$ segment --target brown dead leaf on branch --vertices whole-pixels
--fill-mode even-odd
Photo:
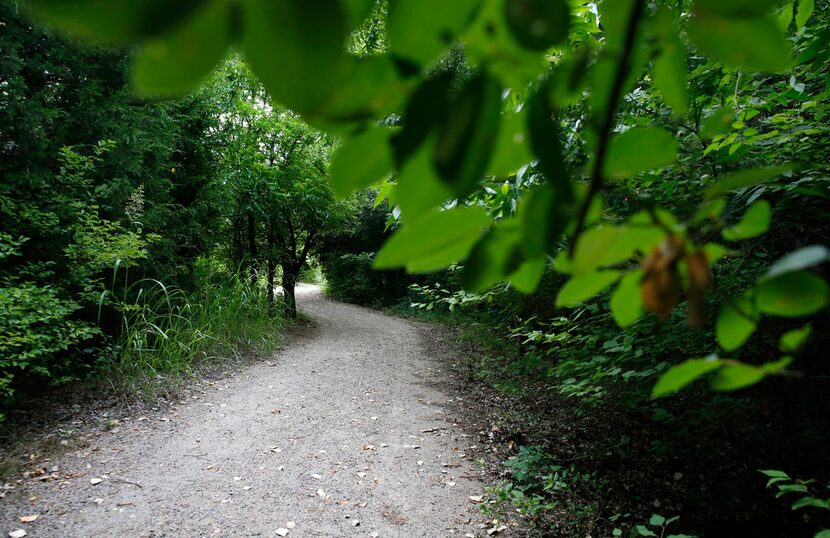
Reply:
[[[697,249],[686,255],[685,241],[681,236],[671,235],[653,249],[650,255],[643,260],[642,267],[644,274],[641,286],[641,294],[644,307],[663,319],[667,319],[679,304],[682,292],[682,283],[678,265],[683,260],[686,265],[688,278],[687,301],[687,322],[689,326],[700,327],[705,321],[704,294],[710,283],[708,258],[702,249]]]
[[[705,292],[710,284],[709,263],[706,253],[701,249],[697,249],[686,257],[686,261],[689,283],[688,287],[687,310],[687,323],[693,327],[701,327],[705,322],[705,307],[704,298]]]

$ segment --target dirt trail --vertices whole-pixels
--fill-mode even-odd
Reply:
[[[299,307],[319,324],[314,336],[293,342],[269,361],[250,366],[179,403],[162,416],[133,417],[96,439],[91,446],[70,452],[49,464],[58,467],[57,480],[18,487],[0,501],[0,532],[24,528],[30,537],[51,536],[177,537],[182,536],[277,536],[286,529],[289,536],[448,536],[483,535],[482,518],[468,496],[480,495],[482,487],[465,452],[474,441],[453,424],[444,403],[452,397],[437,390],[438,365],[426,354],[421,331],[413,323],[324,299],[314,287],[298,289]],[[20,516],[40,514],[34,523],[19,523]]]

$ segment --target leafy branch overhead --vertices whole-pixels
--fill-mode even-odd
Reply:
[[[343,138],[330,167],[332,190],[341,197],[378,184],[393,205],[395,233],[376,257],[376,268],[404,267],[413,272],[430,272],[462,262],[465,287],[478,292],[504,281],[525,292],[534,291],[551,259],[555,269],[570,276],[556,299],[557,307],[573,308],[610,290],[610,313],[621,327],[636,323],[647,311],[668,319],[684,301],[689,326],[709,324],[713,293],[720,307],[714,321],[717,343],[724,353],[737,354],[765,317],[792,318],[814,315],[828,306],[828,285],[816,270],[829,256],[823,245],[804,246],[778,260],[753,284],[731,298],[718,289],[712,272],[719,260],[741,250],[748,253],[777,217],[776,197],[764,193],[765,185],[791,180],[826,163],[802,162],[799,155],[767,152],[776,131],[762,132],[751,123],[766,114],[740,95],[741,84],[760,75],[788,80],[793,92],[805,92],[795,73],[816,72],[826,78],[828,32],[816,36],[804,30],[816,10],[812,2],[694,0],[682,1],[606,0],[597,4],[566,0],[315,0],[189,0],[170,6],[159,1],[31,0],[33,13],[65,31],[114,45],[137,44],[133,74],[135,90],[147,97],[172,95],[195,88],[232,49],[240,50],[273,99],[317,128]],[[781,356],[763,363],[716,355],[688,360],[668,370],[653,389],[655,397],[673,393],[709,373],[715,390],[732,390],[751,385],[770,375],[784,375],[809,330],[807,326],[781,340]],[[701,194],[692,208],[663,207],[641,191],[682,168]],[[647,119],[630,113],[645,90],[658,94],[666,108]],[[380,42],[370,47],[353,46],[368,24],[382,28]],[[487,204],[490,194],[522,184],[506,205]],[[612,211],[609,199],[624,195],[625,206]],[[827,98],[827,82],[813,102]],[[714,71],[723,75],[717,85],[710,80]]]

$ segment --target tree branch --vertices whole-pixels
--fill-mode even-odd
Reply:
[[[598,145],[591,176],[589,190],[578,213],[576,227],[569,245],[569,254],[573,256],[576,243],[583,230],[588,211],[592,201],[602,188],[603,178],[603,169],[616,113],[618,103],[622,95],[627,77],[628,77],[637,33],[645,4],[645,0],[634,0],[627,27],[627,31],[620,55],[618,67],[612,85],[604,117],[600,128]]]

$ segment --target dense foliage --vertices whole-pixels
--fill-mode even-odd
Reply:
[[[827,342],[828,286],[822,272],[827,259],[828,125],[830,10],[812,0],[605,0],[597,3],[574,0],[329,0],[312,9],[300,0],[192,0],[160,15],[155,1],[118,2],[122,9],[100,10],[94,1],[31,0],[32,13],[59,28],[97,43],[136,44],[130,83],[144,97],[168,96],[197,88],[207,76],[211,126],[187,123],[203,109],[199,96],[167,104],[142,104],[136,113],[176,118],[150,137],[122,140],[115,134],[71,125],[46,148],[30,147],[32,130],[55,121],[67,98],[25,123],[31,103],[48,102],[62,86],[26,78],[30,58],[1,79],[38,97],[0,105],[22,129],[15,139],[3,134],[14,184],[3,197],[18,219],[3,228],[4,301],[20,312],[3,317],[14,335],[38,331],[39,343],[11,340],[15,353],[37,362],[93,338],[97,329],[73,313],[91,307],[108,263],[145,267],[179,258],[192,260],[207,233],[170,238],[159,225],[181,214],[222,232],[222,243],[212,252],[255,287],[264,262],[269,301],[279,265],[290,315],[296,314],[292,291],[301,269],[316,247],[333,295],[365,304],[394,303],[411,283],[416,308],[467,312],[466,324],[479,323],[504,346],[472,364],[473,374],[542,414],[552,412],[548,394],[575,404],[575,417],[612,417],[618,428],[563,456],[541,425],[508,466],[513,479],[493,494],[558,532],[663,535],[679,523],[670,514],[636,522],[654,489],[700,533],[768,532],[776,518],[787,522],[771,532],[823,532],[824,491],[803,481],[794,483],[807,501],[783,507],[762,490],[741,498],[762,467],[771,480],[828,475],[827,366],[820,352]],[[180,185],[191,196],[210,173],[202,169],[179,182],[175,156],[201,155],[193,141],[214,141],[218,180],[211,183],[221,221],[200,218],[196,198],[168,200]],[[609,508],[573,500],[564,525],[557,500],[568,488],[606,489],[590,471],[557,463],[562,458],[604,468],[637,493]],[[630,471],[651,461],[662,473],[681,460],[707,495],[715,482],[724,490],[707,501]],[[113,85],[65,84],[70,89],[124,98],[124,57],[89,49],[118,66]],[[53,39],[17,21],[11,39]],[[141,224],[125,209],[153,196]],[[263,85],[235,58],[210,77],[233,46]],[[148,141],[161,141],[149,164],[137,159]],[[110,175],[127,179],[97,182],[112,155],[119,157]],[[82,99],[68,117],[88,118],[87,99]],[[46,311],[60,313],[61,323],[39,326]],[[56,185],[67,198],[59,201],[38,192]],[[54,164],[61,147],[80,144],[90,151],[63,149],[61,170]],[[70,263],[55,270],[55,253],[64,251]],[[96,56],[77,66],[79,74],[102,61]],[[404,277],[400,269],[419,274],[445,271],[437,277]],[[718,450],[696,455],[702,439]],[[97,129],[108,124],[104,114],[88,122]],[[42,67],[33,70],[40,78],[60,71]],[[139,171],[157,183],[138,183]],[[163,212],[173,203],[189,211]],[[194,245],[186,254],[171,246]],[[25,163],[32,156],[46,168]]]

